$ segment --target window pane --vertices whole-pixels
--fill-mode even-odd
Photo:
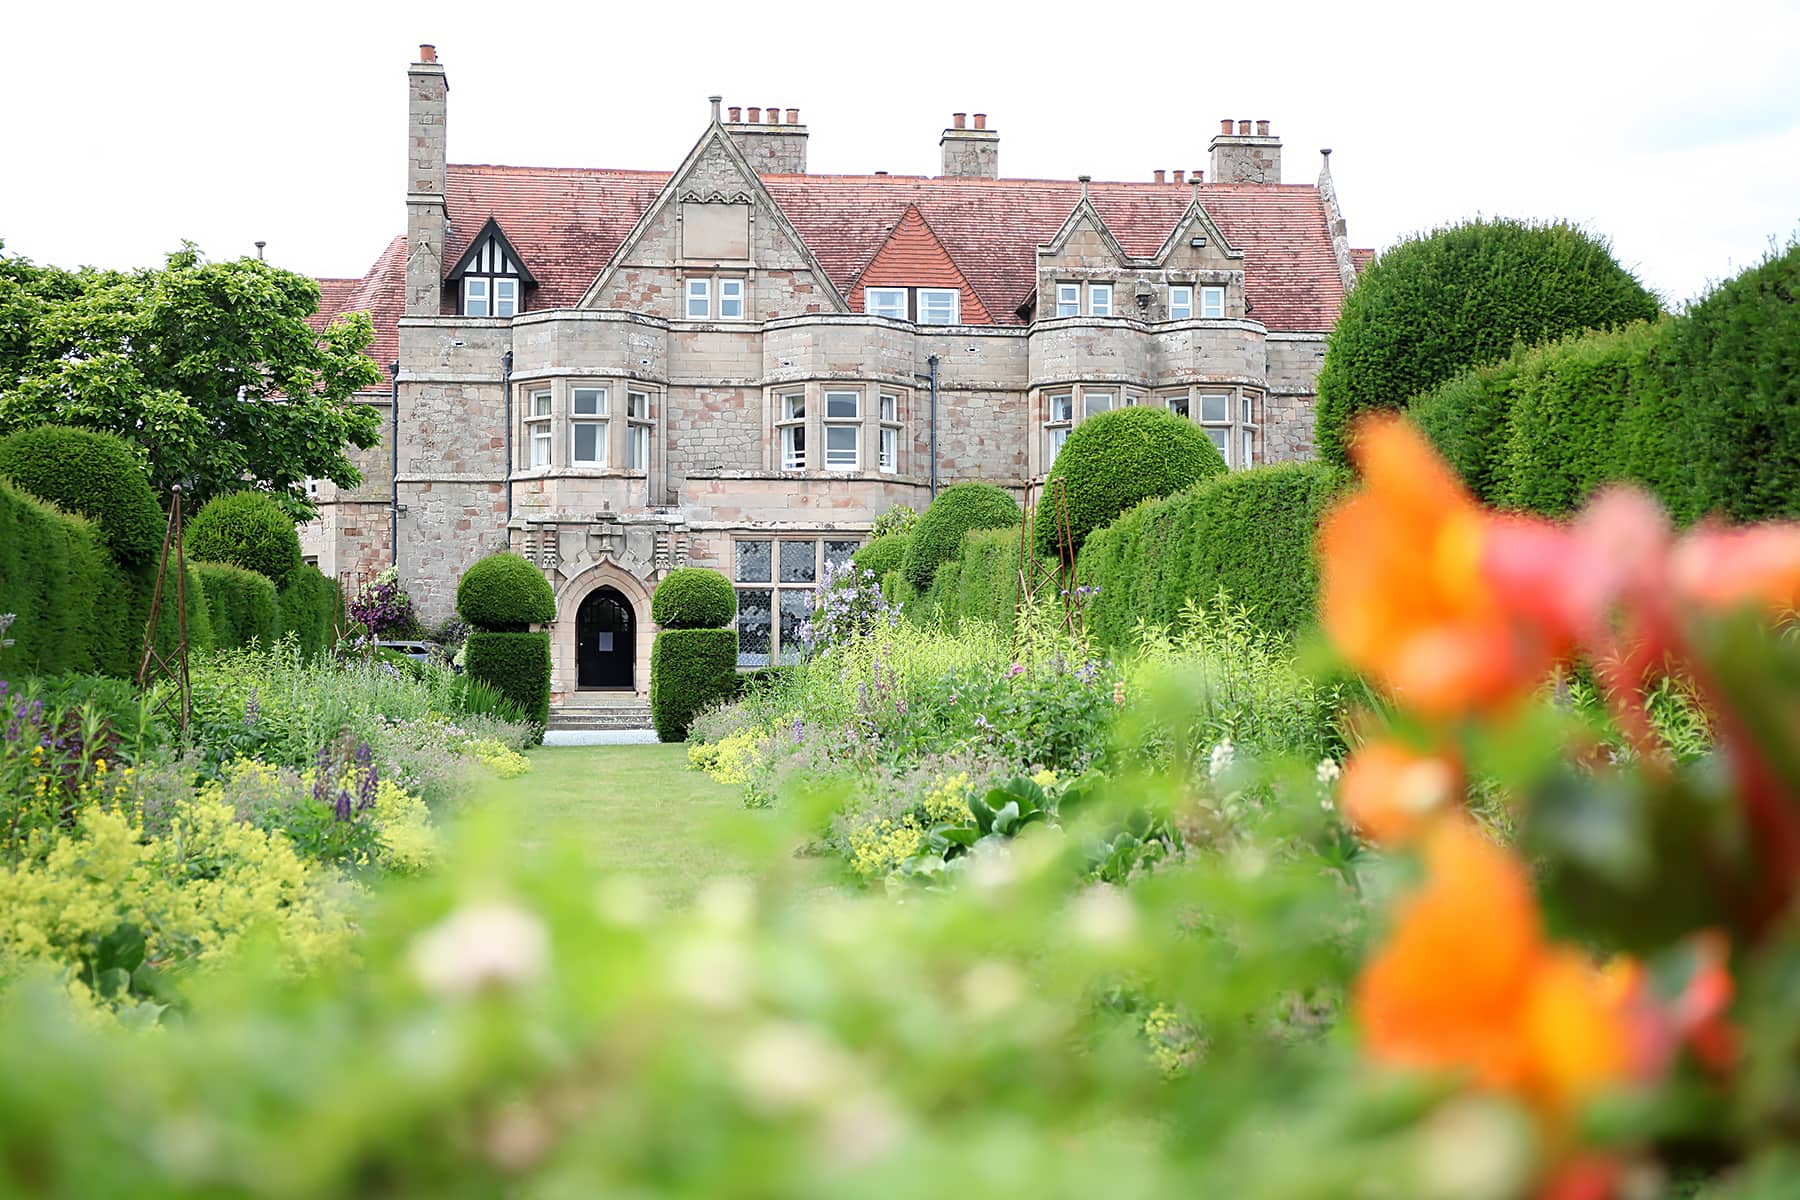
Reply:
[[[592,416],[605,416],[607,409],[607,394],[605,389],[595,388],[576,388],[572,390],[572,410],[575,415]]]
[[[1242,419],[1245,424],[1254,424],[1254,402],[1252,396],[1246,395],[1242,397]]]
[[[516,314],[518,281],[511,279],[495,280],[495,316],[508,317]]]
[[[766,589],[740,589],[737,594],[738,608],[736,621],[740,648],[738,662],[739,667],[761,667],[769,665],[771,649],[771,592]],[[747,543],[739,542],[740,549]],[[758,544],[767,547],[767,542]]]
[[[1238,466],[1247,467],[1253,464],[1254,432],[1245,429],[1242,433],[1242,451]]]
[[[531,397],[532,416],[547,417],[551,415],[552,395],[549,391],[534,392]]]
[[[603,440],[604,423],[594,422],[577,422],[572,425],[573,439],[572,462],[588,465],[598,465],[603,463],[604,438]]]
[[[719,314],[722,319],[740,319],[743,314],[743,284],[741,280],[729,279],[720,281]]]
[[[646,469],[649,455],[650,432],[648,426],[634,425],[629,429],[628,448],[628,467],[632,469]]]
[[[816,543],[811,541],[781,541],[780,545],[780,582],[812,584],[816,579]]]
[[[852,468],[858,465],[859,457],[858,446],[861,427],[853,425],[826,425],[825,430],[826,467]]]
[[[880,471],[893,472],[897,470],[897,429],[883,427],[880,431]]]
[[[648,419],[649,393],[633,391],[628,393],[628,407],[627,416],[634,419]]]
[[[1202,316],[1210,318],[1222,317],[1224,313],[1224,289],[1220,287],[1204,287],[1202,291]]]
[[[1112,307],[1112,290],[1110,285],[1090,285],[1089,294],[1089,307],[1090,315],[1111,315]]]
[[[814,595],[810,590],[782,590],[780,594],[780,663],[785,664],[797,663],[800,659],[803,647],[800,635],[800,626],[810,618]]]
[[[1204,394],[1200,397],[1201,411],[1201,421],[1210,423],[1214,422],[1225,423],[1230,421],[1230,396],[1223,394]]]
[[[735,544],[736,581],[754,583],[770,582],[771,577],[771,542],[766,540],[739,540]]]
[[[1050,395],[1048,405],[1048,422],[1060,422],[1072,420],[1073,410],[1073,398],[1071,393]]]
[[[1168,398],[1168,408],[1170,412],[1185,419],[1190,416],[1190,403],[1187,396],[1173,396]]]
[[[856,419],[859,415],[859,394],[855,392],[837,391],[827,391],[825,395],[825,415],[826,419]]]
[[[783,417],[787,420],[800,420],[805,418],[805,395],[801,393],[783,397]]]
[[[1192,288],[1183,286],[1170,288],[1169,315],[1171,319],[1185,319],[1192,316]]]
[[[687,282],[686,315],[690,318],[704,319],[710,316],[710,280],[702,279],[694,279]]]
[[[487,280],[479,278],[466,278],[465,283],[465,294],[464,315],[472,317],[486,317],[488,313],[488,301]]]
[[[1212,442],[1223,460],[1229,462],[1229,430],[1220,428],[1206,428],[1204,431]]]
[[[806,467],[805,456],[805,430],[803,425],[787,426],[782,429],[782,453],[784,470],[802,470]]]
[[[1075,284],[1058,284],[1056,316],[1075,316],[1080,314],[1079,286]]]
[[[906,289],[870,288],[865,290],[865,312],[874,315],[905,319],[906,315]]]
[[[1112,410],[1114,399],[1114,394],[1110,392],[1102,392],[1084,391],[1083,396],[1083,409],[1085,417],[1090,417]]]
[[[1069,429],[1065,427],[1049,429],[1049,460],[1046,464],[1046,469],[1053,462],[1069,436]]]
[[[923,324],[955,324],[958,318],[959,294],[956,290],[938,289],[921,289],[920,294],[920,311],[919,322]]]
[[[530,466],[535,467],[546,467],[550,465],[551,453],[551,432],[547,425],[539,425],[532,428],[530,446]]]
[[[824,546],[824,555],[826,563],[836,566],[843,566],[860,547],[859,541],[839,541],[825,541]]]
[[[890,422],[897,421],[897,407],[898,397],[888,394],[883,394],[880,398],[880,420]]]

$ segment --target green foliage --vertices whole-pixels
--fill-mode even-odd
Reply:
[[[654,725],[661,742],[685,741],[694,716],[707,707],[738,695],[739,685],[735,670],[738,653],[738,635],[735,629],[674,629],[658,631],[652,647],[650,700]]]
[[[303,564],[280,590],[277,598],[280,635],[293,634],[301,654],[309,657],[330,650],[339,617],[341,598],[339,584],[311,565]]]
[[[1607,243],[1563,222],[1538,224],[1502,219],[1473,221],[1405,240],[1383,252],[1359,277],[1332,332],[1318,382],[1317,445],[1324,461],[1347,463],[1347,440],[1354,417],[1367,410],[1404,408],[1411,399],[1468,367],[1504,357],[1517,341],[1530,344],[1591,328],[1611,327],[1656,316],[1657,300],[1615,260]]]
[[[1089,538],[1077,561],[1078,583],[1099,590],[1085,607],[1089,629],[1104,645],[1129,647],[1140,620],[1173,627],[1189,604],[1208,604],[1222,590],[1263,630],[1283,636],[1311,625],[1317,589],[1314,535],[1327,505],[1347,481],[1344,472],[1315,463],[1259,467],[1214,478],[1161,500],[1146,502]]]
[[[187,244],[158,270],[69,272],[0,255],[0,433],[49,423],[113,432],[141,449],[158,496],[180,482],[195,505],[254,480],[297,515],[310,511],[303,484],[309,476],[355,487],[361,477],[345,450],[375,446],[381,423],[377,411],[354,400],[354,393],[377,386],[382,374],[366,354],[374,335],[366,312],[342,317],[321,333],[307,325],[319,305],[316,281],[251,258],[212,263]]]
[[[874,521],[870,530],[871,541],[895,534],[909,534],[917,524],[920,514],[911,506],[903,503],[893,505]]]
[[[165,519],[137,454],[130,445],[111,435],[86,430],[42,426],[18,430],[0,441],[0,476],[29,494],[94,521],[116,561],[129,567],[155,560],[165,532]]]
[[[1078,424],[1057,456],[1040,496],[1034,532],[1039,553],[1057,555],[1062,538],[1059,490],[1066,496],[1068,534],[1073,550],[1078,551],[1089,535],[1144,500],[1164,496],[1226,472],[1227,466],[1208,438],[1191,422],[1162,409],[1127,408],[1094,416]]]
[[[916,624],[942,622],[952,631],[971,621],[982,621],[1003,629],[1011,629],[1019,596],[1020,548],[1021,532],[1018,526],[1007,529],[973,530],[965,534],[959,554],[940,568],[929,591],[915,603],[902,610]],[[1030,565],[1041,571],[1055,566],[1054,559],[1032,552]]]
[[[911,538],[908,532],[891,532],[874,537],[852,555],[851,563],[858,571],[867,570],[872,572],[878,581],[885,581],[890,574],[903,568]]]
[[[963,535],[971,529],[1005,528],[1021,523],[1021,511],[1017,501],[1006,491],[990,483],[968,481],[955,484],[941,491],[922,516],[913,530],[903,569],[909,581],[921,592],[928,590],[939,567],[959,554]]]
[[[281,633],[278,596],[274,585],[260,573],[227,564],[203,562],[196,564],[204,589],[215,645],[221,649],[232,649],[256,643],[265,646],[273,645]]]
[[[494,632],[522,632],[533,624],[555,620],[555,602],[553,590],[539,569],[518,554],[502,552],[490,555],[471,565],[461,578],[457,592],[457,611],[462,618],[480,630]]]
[[[661,580],[652,595],[652,620],[665,629],[721,628],[732,624],[736,611],[735,591],[729,579],[718,571],[705,568],[676,568]]]
[[[518,706],[536,730],[536,740],[540,740],[548,716],[551,668],[549,639],[546,633],[484,631],[471,634],[466,644],[465,669],[471,678],[494,689]]]
[[[197,561],[228,564],[254,571],[272,582],[277,589],[283,587],[302,564],[300,544],[292,515],[272,497],[263,493],[244,491],[216,496],[188,518],[185,527],[185,548],[188,557]]]

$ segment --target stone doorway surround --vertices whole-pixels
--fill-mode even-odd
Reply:
[[[576,655],[577,615],[583,601],[602,588],[609,587],[617,591],[632,611],[636,657],[634,669],[635,695],[647,699],[650,674],[650,651],[656,628],[650,618],[650,590],[646,584],[618,563],[608,558],[579,569],[556,590],[557,618],[550,628],[552,659],[551,692],[554,701],[563,702],[576,694],[578,678]]]

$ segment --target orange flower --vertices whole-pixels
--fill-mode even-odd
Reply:
[[[1800,607],[1800,523],[1787,522],[1732,529],[1702,528],[1684,537],[1671,556],[1670,571],[1676,592],[1690,602],[1715,611],[1756,604],[1782,616]]]
[[[1561,949],[1546,955],[1535,968],[1527,992],[1520,1033],[1523,1042],[1524,1090],[1548,1112],[1563,1114],[1596,1092],[1625,1080],[1631,1073],[1634,1046],[1626,1002],[1592,964],[1576,951]]]
[[[1364,479],[1362,491],[1339,504],[1326,518],[1318,538],[1323,565],[1321,608],[1324,627],[1348,662],[1380,680],[1409,707],[1426,716],[1445,717],[1495,705],[1538,683],[1553,663],[1559,646],[1549,632],[1508,607],[1502,592],[1487,576],[1485,565],[1493,523],[1415,429],[1397,418],[1363,421],[1353,450]]]
[[[1408,843],[1430,822],[1454,809],[1460,785],[1456,765],[1439,755],[1419,755],[1395,741],[1375,741],[1358,748],[1346,764],[1338,796],[1345,815],[1365,838],[1384,845],[1396,846]]]

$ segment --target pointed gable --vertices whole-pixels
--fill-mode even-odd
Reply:
[[[524,285],[534,286],[537,281],[525,264],[523,259],[502,230],[495,216],[491,214],[446,276],[447,281],[453,282],[470,273],[488,275],[508,275],[518,277]]]
[[[909,204],[866,268],[859,273],[847,297],[851,311],[863,312],[865,287],[956,288],[961,292],[960,324],[995,324],[981,298],[915,204]]]

